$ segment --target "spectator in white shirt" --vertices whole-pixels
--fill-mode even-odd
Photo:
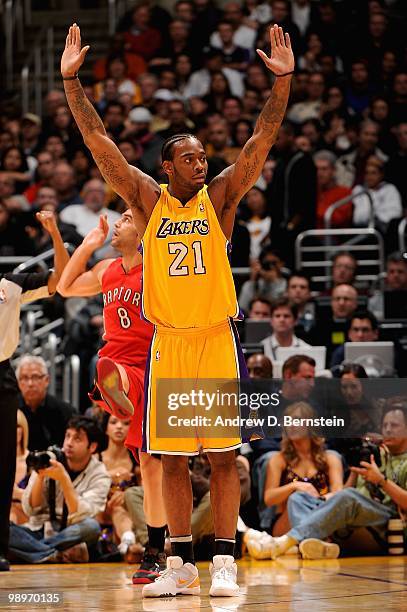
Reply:
[[[184,98],[188,99],[192,97],[203,97],[209,93],[211,82],[211,75],[212,73],[221,71],[227,79],[232,95],[242,98],[244,91],[243,78],[241,73],[231,68],[223,67],[223,57],[221,49],[208,49],[205,53],[205,67],[192,73],[183,93]]]
[[[228,2],[224,7],[224,20],[232,24],[234,30],[233,43],[237,46],[250,50],[251,54],[254,54],[254,45],[257,33],[256,29],[247,26],[243,24],[244,17],[241,5],[237,2]],[[216,31],[211,34],[210,41],[211,46],[218,48],[222,48],[222,44],[219,33],[220,32]]]
[[[300,32],[303,37],[310,24],[311,20],[311,0],[292,0],[291,12],[291,16],[292,20],[297,26]]]
[[[84,201],[84,204],[72,205],[65,208],[60,214],[60,218],[63,222],[72,224],[80,235],[84,237],[99,223],[99,218],[102,213],[106,215],[109,226],[109,232],[106,240],[105,245],[109,244],[113,233],[113,224],[120,218],[120,214],[105,207],[106,185],[100,179],[93,179],[84,184],[82,196]],[[103,256],[104,246],[95,253],[98,259]]]
[[[273,331],[272,335],[264,339],[261,343],[264,347],[264,354],[272,360],[279,360],[279,347],[307,347],[311,346],[295,336],[294,331],[297,319],[298,311],[297,306],[290,302],[288,298],[282,297],[275,301],[271,310],[271,324]]]
[[[368,190],[373,202],[373,212],[377,229],[385,232],[389,223],[393,219],[401,218],[403,213],[401,196],[395,185],[384,181],[384,164],[382,160],[372,155],[367,162],[364,175],[364,185]],[[353,202],[354,206],[353,219],[354,225],[360,227],[367,227],[370,215],[370,203],[366,194],[361,193],[361,186],[357,185],[353,189],[352,193],[354,194]]]
[[[269,236],[271,225],[271,218],[267,213],[267,204],[264,192],[259,188],[255,186],[250,189],[245,198],[247,207],[251,213],[246,225],[250,234],[250,258],[254,260],[258,259],[262,248],[263,241]]]

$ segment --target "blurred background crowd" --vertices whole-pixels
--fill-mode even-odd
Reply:
[[[256,0],[238,1],[180,0],[173,3],[138,2],[121,18],[106,55],[93,62],[92,75],[81,80],[86,93],[101,116],[108,133],[128,161],[161,182],[167,182],[161,168],[160,149],[166,138],[179,132],[192,132],[204,143],[209,165],[208,181],[234,161],[251,134],[257,118],[271,91],[273,78],[256,54],[257,47],[269,53],[269,27],[276,22],[290,35],[297,63],[285,120],[258,182],[240,203],[233,235],[232,265],[240,305],[248,320],[239,326],[250,372],[253,377],[314,379],[316,375],[335,376],[349,382],[342,385],[344,402],[361,408],[360,435],[381,427],[381,419],[372,423],[360,379],[370,376],[406,376],[405,345],[407,341],[407,259],[404,234],[407,203],[407,84],[406,9],[404,0]],[[34,217],[37,210],[55,210],[63,240],[76,248],[105,212],[111,229],[105,246],[96,253],[97,260],[113,253],[109,243],[113,227],[125,205],[102,179],[72,117],[61,85],[45,94],[42,116],[0,104],[0,272],[14,268],[12,257],[34,257],[50,248],[50,241]],[[57,296],[42,311],[45,320],[65,319],[57,329],[61,352],[66,356],[77,354],[81,359],[79,403],[74,409],[53,397],[47,411],[54,416],[45,427],[35,410],[46,401],[48,376],[45,363],[23,364],[18,373],[24,412],[28,421],[29,436],[20,438],[22,456],[29,449],[62,443],[68,418],[77,411],[98,415],[86,396],[93,377],[95,356],[103,341],[102,298],[64,300]],[[358,241],[345,239],[347,229],[369,230],[378,244],[377,275],[369,275]],[[303,233],[314,229],[321,230],[311,237],[311,261],[323,258],[323,283],[302,260],[294,247]],[[253,463],[264,453],[280,448],[274,445],[246,449],[250,462],[242,461],[242,481],[247,482],[245,502],[249,497]],[[123,425],[104,421],[109,441],[106,458],[117,441],[124,441]],[[367,341],[370,350],[355,364],[347,345]],[[137,468],[125,457],[126,482],[131,480]],[[386,340],[385,353],[377,353],[371,345]],[[197,504],[208,494],[208,483],[197,494]],[[200,465],[198,483],[207,469]],[[333,211],[330,207],[338,201],[344,202]],[[92,48],[85,62],[92,64]],[[122,525],[131,518],[118,517]]]

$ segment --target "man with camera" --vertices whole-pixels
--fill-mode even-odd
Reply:
[[[351,467],[352,473],[343,490],[323,497],[312,496],[308,493],[296,492],[288,498],[288,511],[291,527],[288,533],[280,537],[264,535],[261,539],[247,543],[250,553],[257,558],[275,558],[283,554],[290,548],[298,544],[301,555],[305,559],[338,558],[340,551],[338,544],[325,542],[325,538],[337,539],[337,532],[344,529],[351,530],[362,527],[367,528],[379,546],[384,547],[388,520],[407,510],[407,397],[397,397],[387,400],[382,419],[382,429],[383,443],[379,453],[371,453],[369,461],[361,459],[359,467]],[[363,455],[362,448],[359,460]]]
[[[240,291],[238,302],[240,306],[246,313],[249,312],[250,302],[256,297],[265,298],[271,301],[283,295],[286,289],[287,282],[282,273],[283,263],[278,253],[273,250],[269,247],[265,247],[258,258],[260,259],[252,262],[250,279],[244,282]]]
[[[100,428],[93,419],[78,415],[71,418],[67,426],[62,450],[52,447],[47,451],[30,453],[26,462],[34,468],[22,498],[22,507],[29,520],[25,526],[11,524],[10,533],[9,552],[17,559],[28,563],[59,562],[85,562],[89,560],[87,545],[96,543],[101,528],[94,517],[105,508],[111,480],[104,465],[93,455],[97,449],[101,436]]]

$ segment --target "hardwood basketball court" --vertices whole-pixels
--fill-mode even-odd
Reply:
[[[223,612],[235,610],[255,610],[259,604],[262,611],[295,611],[308,612],[354,610],[389,610],[399,612],[407,611],[407,557],[384,557],[347,558],[325,561],[303,561],[294,557],[286,557],[276,561],[252,561],[246,558],[238,562],[241,594],[238,598],[208,598],[209,582],[208,563],[199,563],[201,583],[201,596],[141,600],[141,586],[131,585],[131,576],[136,566],[120,564],[44,565],[14,565],[10,572],[0,574],[1,609],[10,610],[17,609],[29,611],[40,610],[64,610],[77,612],[118,611],[123,612],[181,610],[186,612],[200,610]],[[5,598],[10,593],[63,593],[63,605],[57,606],[24,604],[10,605]]]

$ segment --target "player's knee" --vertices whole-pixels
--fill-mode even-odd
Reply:
[[[183,472],[189,473],[188,461],[188,457],[184,456],[168,455],[162,455],[162,468],[165,475],[169,476],[177,474],[178,475]]]
[[[216,452],[208,453],[208,458],[211,468],[212,473],[217,470],[236,470],[236,458],[235,451],[227,451],[223,452]]]

